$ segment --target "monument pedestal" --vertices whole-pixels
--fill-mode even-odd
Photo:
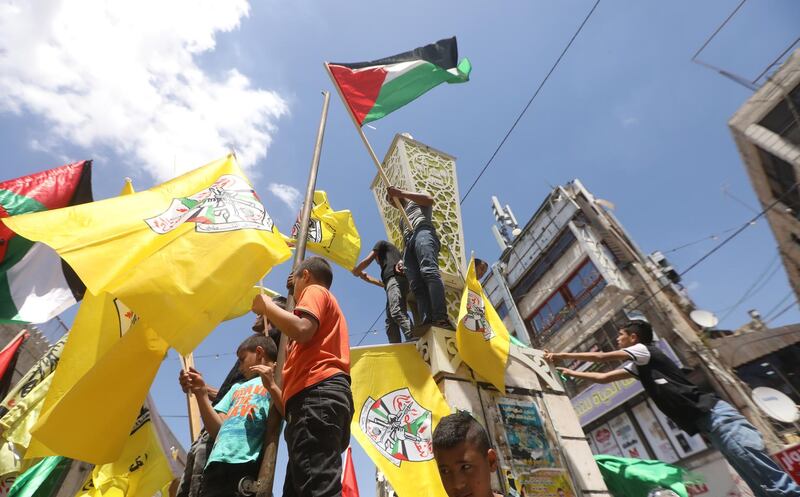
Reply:
[[[433,376],[449,405],[455,410],[467,410],[486,427],[498,456],[499,470],[493,477],[493,486],[509,494],[509,485],[525,485],[528,495],[556,495],[559,488],[568,496],[610,496],[592,454],[572,404],[550,365],[545,362],[543,351],[511,345],[506,377],[506,393],[501,393],[466,365],[459,356],[456,347],[455,331],[430,326],[417,342],[417,348],[426,363],[430,366]]]

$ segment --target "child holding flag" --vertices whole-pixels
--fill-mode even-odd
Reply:
[[[206,430],[215,441],[204,470],[199,497],[211,497],[236,495],[240,480],[245,477],[256,478],[259,470],[258,463],[262,449],[270,400],[281,403],[281,391],[275,383],[273,373],[277,356],[277,347],[271,338],[260,334],[250,336],[241,343],[237,351],[240,371],[246,381],[234,385],[214,407],[209,398],[209,389],[200,373],[193,368],[181,372],[180,382],[187,385],[197,398],[200,412]]]
[[[329,290],[333,277],[330,265],[322,257],[311,257],[301,262],[293,274],[293,295],[297,303],[293,312],[285,311],[263,295],[255,296],[252,310],[268,319],[290,339],[286,361],[283,367],[283,409],[287,423],[285,433],[289,458],[283,490],[283,497],[332,497],[341,495],[342,453],[349,444],[351,419],[354,411],[350,382],[350,357],[347,324],[336,299]]]

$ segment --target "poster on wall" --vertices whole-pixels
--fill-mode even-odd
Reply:
[[[654,453],[656,459],[660,460],[667,463],[672,463],[678,461],[678,456],[674,449],[666,433],[650,408],[646,402],[642,402],[632,408],[633,415],[641,428],[643,433]]]
[[[599,454],[603,454],[617,456],[624,456],[608,424],[602,424],[590,433]]]
[[[643,459],[650,459],[649,454],[638,434],[630,417],[625,411],[608,421],[608,425],[611,430],[624,457]]]
[[[503,426],[507,442],[513,461],[513,466],[523,466],[530,469],[542,467],[553,467],[555,462],[538,408],[532,401],[520,400],[508,398],[499,398],[496,404],[503,422]]]
[[[656,407],[652,400],[648,399],[648,404],[655,414],[666,433],[678,455],[682,458],[687,457],[703,450],[707,447],[700,435],[690,436],[679,428]]]
[[[524,482],[525,491],[527,496],[548,497],[575,497],[566,471],[559,469],[537,469],[525,477]]]
[[[494,443],[499,457],[502,475],[509,495],[518,496],[576,497],[572,487],[569,475],[562,465],[555,446],[552,432],[547,429],[547,422],[533,398],[520,396],[506,396],[494,395],[494,405],[490,407],[486,422],[491,425],[490,433],[494,433]]]

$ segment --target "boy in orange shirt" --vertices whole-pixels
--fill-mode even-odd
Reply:
[[[332,497],[341,495],[341,454],[350,442],[350,423],[354,410],[350,384],[350,362],[347,324],[336,299],[329,290],[333,277],[330,265],[322,257],[311,257],[300,263],[293,276],[293,295],[297,304],[293,312],[287,312],[264,296],[257,296],[253,303],[253,311],[273,323],[289,340],[288,352],[283,369],[282,395],[284,416],[286,421],[285,437],[289,456],[283,490],[283,497]]]

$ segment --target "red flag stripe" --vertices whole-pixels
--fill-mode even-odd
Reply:
[[[381,67],[373,67],[355,70],[343,66],[329,65],[330,70],[343,96],[360,126],[377,100],[384,81],[387,75],[387,71]]]

